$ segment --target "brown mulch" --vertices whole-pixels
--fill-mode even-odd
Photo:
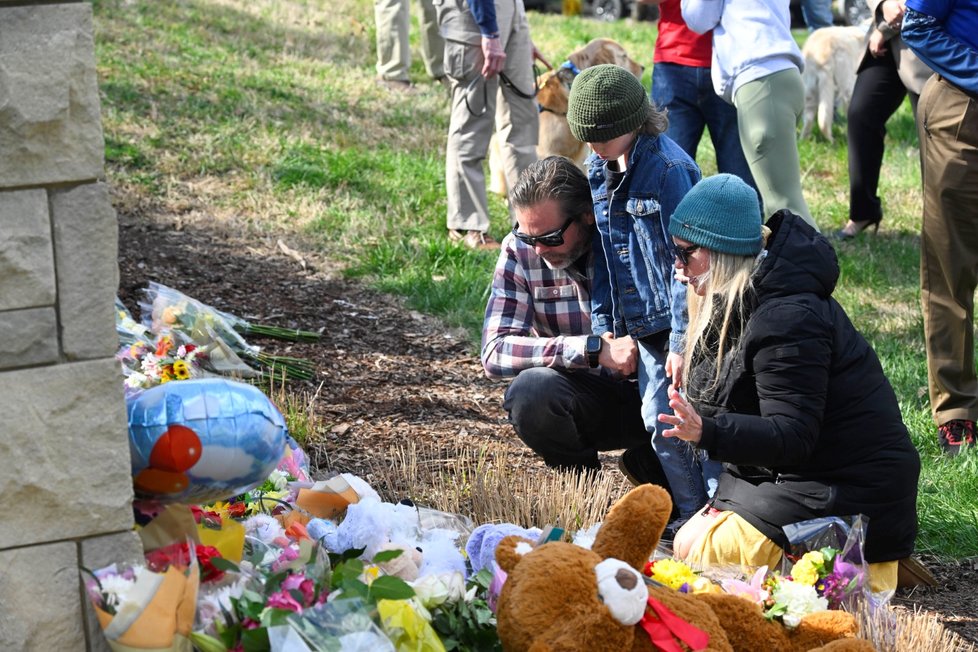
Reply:
[[[493,447],[523,452],[501,409],[504,384],[488,381],[465,333],[449,330],[435,319],[407,309],[399,299],[372,291],[359,282],[343,279],[330,262],[301,247],[301,243],[285,242],[266,234],[244,236],[241,229],[196,211],[177,216],[154,214],[150,211],[120,209],[119,222],[120,297],[139,319],[137,304],[148,281],[160,282],[216,307],[256,322],[323,331],[320,343],[294,344],[248,338],[266,351],[314,360],[318,369],[315,382],[293,384],[292,389],[313,401],[323,432],[307,445],[311,461],[321,475],[333,469],[358,474],[369,480],[377,462],[385,459],[392,447],[414,441],[433,454],[465,447]],[[978,560],[950,563],[924,559],[938,586],[901,589],[893,601],[899,608],[918,609],[935,614],[951,630],[971,641],[978,642]],[[530,456],[523,456],[526,469],[539,472],[543,465]],[[607,458],[604,472],[613,473],[613,457]]]

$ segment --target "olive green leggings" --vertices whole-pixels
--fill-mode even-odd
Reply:
[[[804,99],[804,86],[799,71],[793,67],[744,84],[734,94],[734,103],[737,109],[739,136],[743,150],[761,196],[766,218],[781,209],[786,208],[801,216],[817,229],[802,192],[800,165],[797,147],[796,125],[803,111]]]

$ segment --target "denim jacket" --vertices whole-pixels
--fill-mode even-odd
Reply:
[[[637,339],[670,329],[670,350],[679,353],[683,351],[687,323],[686,287],[674,279],[672,240],[668,233],[669,218],[682,198],[701,177],[698,166],[674,141],[664,135],[654,137],[639,135],[629,155],[629,164],[618,188],[610,191],[607,182],[607,164],[594,154],[587,160],[588,174],[599,237],[594,240],[595,265],[592,286],[592,330],[596,335],[611,331],[617,338],[626,334]]]

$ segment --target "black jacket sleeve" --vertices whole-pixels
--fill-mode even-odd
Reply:
[[[729,463],[774,468],[791,467],[804,464],[817,445],[825,408],[832,355],[832,328],[824,313],[816,309],[821,300],[815,299],[816,305],[806,301],[778,302],[772,306],[764,305],[750,316],[740,354],[744,356],[744,377],[753,378],[759,414],[718,413],[715,417],[704,417],[704,427],[699,446],[707,450],[712,458]]]

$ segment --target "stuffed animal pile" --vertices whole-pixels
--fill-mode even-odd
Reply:
[[[697,650],[759,652],[802,652],[818,650],[828,652],[866,652],[875,650],[870,642],[855,638],[858,628],[853,615],[840,611],[822,611],[805,616],[798,627],[789,629],[764,617],[759,606],[744,598],[727,594],[684,594],[665,587],[648,586],[639,571],[649,558],[664,529],[672,507],[668,492],[654,485],[643,485],[632,490],[611,509],[589,550],[567,542],[552,542],[534,547],[532,541],[516,536],[505,537],[496,549],[496,561],[508,575],[500,594],[497,613],[499,638],[507,652],[629,651],[637,652]]]

